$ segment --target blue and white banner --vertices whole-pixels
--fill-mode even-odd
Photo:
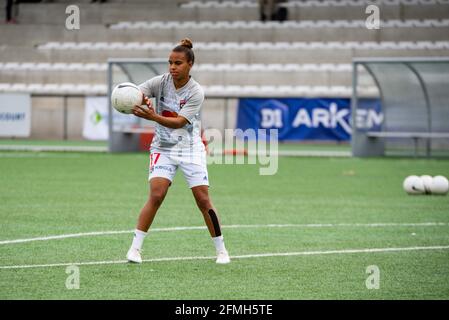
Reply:
[[[239,100],[237,122],[236,128],[243,130],[252,129],[278,129],[279,141],[318,140],[325,140],[346,141],[350,139],[352,133],[350,99],[334,98],[282,98],[276,99],[254,98],[243,98]],[[356,118],[356,126],[361,129],[379,130],[383,120],[379,99],[364,99],[359,101],[359,108]]]
[[[2,93],[0,96],[0,137],[29,137],[31,130],[31,99],[30,94],[16,93]]]

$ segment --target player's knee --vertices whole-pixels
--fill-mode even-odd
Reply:
[[[198,207],[203,211],[212,208],[212,205],[210,200],[208,196],[201,196],[196,199]]]
[[[165,195],[166,193],[160,190],[153,190],[150,195],[149,201],[156,205],[161,205],[165,197]]]

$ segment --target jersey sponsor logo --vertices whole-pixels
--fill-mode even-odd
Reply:
[[[172,167],[164,165],[158,165],[153,167],[153,171],[157,169],[158,170],[162,170],[170,172],[173,172],[174,169]]]
[[[183,99],[181,100],[180,100],[179,104],[180,110],[187,102],[187,100]]]

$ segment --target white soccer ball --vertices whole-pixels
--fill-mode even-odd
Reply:
[[[448,192],[449,188],[449,182],[447,178],[443,176],[435,176],[432,180],[431,188],[431,192],[434,194],[437,194],[444,195]]]
[[[409,194],[421,194],[425,193],[424,184],[420,177],[413,175],[411,175],[406,178],[403,183],[403,189]]]
[[[422,175],[420,177],[423,183],[425,192],[427,194],[431,194],[431,186],[433,179],[430,175]]]
[[[113,107],[118,111],[122,113],[128,114],[132,114],[132,108],[136,105],[141,105],[143,98],[143,94],[139,88],[139,87],[134,84],[129,82],[125,82],[117,85],[113,90],[111,96],[111,102]]]

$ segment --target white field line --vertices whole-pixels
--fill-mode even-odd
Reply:
[[[339,227],[416,227],[441,226],[448,226],[449,223],[439,222],[426,222],[422,223],[345,223],[331,224],[333,223],[325,224],[265,224],[243,225],[225,225],[221,228],[228,229],[251,228],[316,228]],[[134,230],[120,230],[118,231],[104,231],[81,233],[67,234],[30,238],[7,240],[0,241],[0,245],[31,242],[38,241],[45,241],[61,239],[72,238],[107,235],[122,234],[134,233]],[[174,231],[197,230],[205,230],[207,226],[186,226],[182,227],[151,228],[149,232],[165,232]]]
[[[384,248],[349,249],[317,251],[288,252],[282,253],[266,253],[230,256],[233,259],[242,259],[255,258],[272,257],[295,256],[308,256],[317,255],[340,254],[374,253],[397,252],[412,251],[435,250],[445,250],[449,249],[449,245],[443,246],[412,247]],[[101,261],[81,262],[46,264],[22,265],[0,266],[0,269],[15,269],[38,268],[60,267],[76,265],[77,266],[103,265],[118,264],[124,264],[129,262],[125,260],[112,260],[110,261]],[[191,257],[172,257],[149,259],[144,259],[143,262],[162,262],[188,260],[212,260],[216,258],[213,256],[195,256]]]

